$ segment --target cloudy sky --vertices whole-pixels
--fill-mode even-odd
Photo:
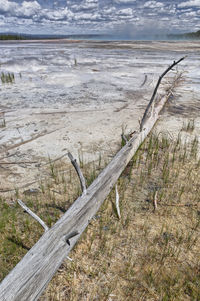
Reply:
[[[28,33],[66,34],[85,33],[113,33],[126,36],[132,36],[144,33],[148,34],[155,33],[181,32],[196,31],[200,29],[200,0],[171,0],[154,0],[150,1],[146,0],[33,0],[0,0],[0,32],[10,31]]]

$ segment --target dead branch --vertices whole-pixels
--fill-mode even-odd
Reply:
[[[0,162],[0,165],[10,165],[25,164],[35,164],[39,162],[37,161],[23,161],[19,162]]]
[[[128,140],[124,134],[121,134],[121,136],[124,142],[127,143],[128,141]]]
[[[117,187],[117,183],[115,186],[116,198],[116,208],[118,217],[120,220],[121,217],[119,205],[119,195]]]
[[[161,204],[161,206],[167,206],[172,207],[170,206],[175,207],[189,207],[187,208],[194,207],[198,207],[198,204]]]
[[[6,152],[4,151],[8,151],[21,146],[22,145],[26,144],[35,140],[41,137],[45,136],[54,132],[58,130],[61,130],[59,129],[55,129],[57,130],[48,131],[50,132],[45,131],[39,134],[38,134],[31,138],[21,142],[15,144],[7,147],[5,150],[0,152],[1,153]]]
[[[140,130],[141,132],[144,126],[144,124],[147,118],[147,115],[152,104],[156,95],[158,89],[162,79],[170,70],[172,70],[173,67],[178,64],[187,57],[185,56],[183,57],[177,61],[173,61],[175,62],[167,68],[162,74],[159,78],[155,88],[154,90],[151,98],[148,105],[147,106],[142,119],[140,125]]]
[[[145,84],[147,80],[147,75],[145,73],[145,77],[143,82],[140,87],[143,87]]]
[[[77,173],[80,181],[82,192],[84,194],[86,194],[86,190],[87,191],[85,179],[79,166],[76,160],[75,158],[74,160],[74,158],[70,152],[68,152],[68,156]]]
[[[154,211],[158,210],[157,209],[157,196],[158,192],[156,190],[153,202]]]
[[[52,163],[56,162],[56,161],[60,160],[68,154],[69,153],[65,153],[59,157],[55,159],[50,161]],[[41,167],[45,166],[49,164],[49,162],[42,164]]]
[[[20,200],[17,200],[18,204],[30,215],[38,222],[41,224],[41,225],[45,230],[46,231],[50,230],[49,229],[49,228],[41,218],[39,217],[30,209]]]
[[[64,114],[80,113],[87,113],[101,111],[105,111],[102,109],[96,109],[98,110],[94,109],[96,110],[85,110],[69,111],[71,110],[67,111],[61,111],[45,112],[36,112],[32,114],[34,115],[45,115]]]
[[[50,230],[49,229],[49,228],[44,221],[40,218],[34,213],[33,212],[33,211],[26,206],[21,200],[17,200],[18,204],[29,214],[38,222],[40,223],[45,230],[46,231]],[[69,256],[65,257],[70,261],[72,261],[74,260],[69,257]],[[70,239],[72,237],[71,235]],[[69,238],[68,239],[69,241]]]

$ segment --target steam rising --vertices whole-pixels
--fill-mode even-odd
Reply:
[[[168,39],[168,35],[174,32],[175,31],[170,30],[170,27],[166,29],[166,22],[165,24],[160,21],[156,22],[152,20],[146,21],[143,25],[141,21],[139,23],[137,19],[135,23],[131,23],[125,24],[118,26],[114,29],[112,33],[113,37],[124,40],[159,40],[161,39],[166,40]]]

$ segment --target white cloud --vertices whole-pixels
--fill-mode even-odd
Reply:
[[[119,4],[126,4],[124,5],[129,4],[135,4],[136,0],[114,0],[114,3]]]
[[[7,0],[0,0],[0,11],[7,12],[12,12],[16,10],[19,5],[15,2],[11,2]]]
[[[170,21],[170,18],[168,17],[164,17],[159,20],[163,21]]]
[[[132,16],[133,11],[132,10],[131,8],[125,8],[127,9],[122,9],[117,12],[118,15],[125,16]]]
[[[132,23],[134,27],[134,32],[143,28],[147,31],[151,21],[157,31],[171,29],[170,30],[176,29],[184,31],[193,31],[199,24],[200,0],[177,0],[173,1],[167,0],[81,0],[16,0],[0,0],[0,21],[1,31],[8,30],[16,31],[31,32],[31,28],[35,31],[41,29],[45,32],[57,32],[61,33],[82,32],[91,32],[103,30],[104,32],[114,28],[122,27]],[[127,28],[123,31],[126,36]],[[166,21],[170,25],[166,28]]]
[[[98,8],[98,0],[85,0],[83,3],[79,4],[75,4],[71,5],[71,9],[75,11],[89,10],[93,10]]]
[[[182,15],[182,16],[187,17],[196,17],[197,16],[197,12],[191,11],[193,12],[187,12],[183,14]]]
[[[147,1],[144,5],[145,8],[149,8],[153,9],[156,8],[160,8],[164,6],[164,4],[160,2],[154,1]]]
[[[97,20],[100,18],[101,18],[100,14],[96,13],[92,14],[94,13],[77,13],[79,14],[74,15],[74,20],[91,21],[89,22]]]
[[[37,13],[41,8],[40,4],[36,1],[28,1],[30,2],[24,1],[21,6],[18,7],[16,11],[17,15],[19,14],[20,15],[29,17]]]
[[[190,6],[198,6],[196,7],[200,6],[200,0],[191,0],[189,1],[183,2],[179,4],[178,5],[179,8],[182,8]]]
[[[102,9],[102,14],[105,15],[110,15],[110,16],[116,13],[117,11],[116,7],[104,7],[103,11]]]
[[[67,8],[61,9],[63,8],[56,10],[43,10],[45,11],[41,12],[41,16],[45,19],[56,20],[61,20],[66,19],[71,20],[74,16],[74,14]]]
[[[11,14],[9,15],[13,15],[20,16],[29,17],[37,13],[41,8],[40,4],[36,1],[32,1],[26,2],[28,1],[23,1],[21,5],[15,2],[7,1],[9,0],[0,0],[0,11],[2,11]]]

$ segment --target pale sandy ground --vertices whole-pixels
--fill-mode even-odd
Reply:
[[[89,42],[71,43],[59,42],[55,50],[55,43],[27,43],[24,49],[24,43],[16,43],[15,47],[5,43],[0,46],[7,55],[7,61],[0,65],[4,71],[15,72],[17,82],[13,85],[1,85],[0,111],[5,113],[6,127],[0,129],[0,162],[1,180],[0,187],[1,191],[18,188],[30,183],[29,187],[38,187],[38,180],[47,174],[46,169],[42,166],[47,162],[49,157],[53,160],[70,151],[76,157],[82,151],[86,161],[97,160],[99,156],[112,157],[120,146],[122,127],[128,133],[138,129],[138,123],[150,98],[159,75],[176,59],[188,54],[188,57],[179,66],[179,71],[187,71],[184,75],[184,81],[176,89],[173,97],[163,113],[156,127],[158,132],[162,131],[169,134],[172,139],[176,137],[182,128],[183,122],[194,118],[196,126],[193,136],[199,136],[200,128],[200,119],[199,115],[200,103],[200,67],[200,42],[194,42],[96,42]],[[33,51],[34,57],[31,62],[24,60],[20,63],[9,61],[16,46],[18,50],[18,58],[25,57],[27,52]],[[172,80],[175,70],[165,80],[158,94],[162,95],[166,86]],[[43,58],[48,53],[50,62],[43,62]],[[183,133],[184,137],[191,139],[190,135]],[[7,165],[1,162],[20,163]],[[146,74],[148,79],[142,87]],[[35,54],[41,47],[42,51]],[[76,66],[74,57],[78,60]],[[22,72],[22,78],[17,75]],[[26,162],[35,162],[30,164],[20,162]]]

